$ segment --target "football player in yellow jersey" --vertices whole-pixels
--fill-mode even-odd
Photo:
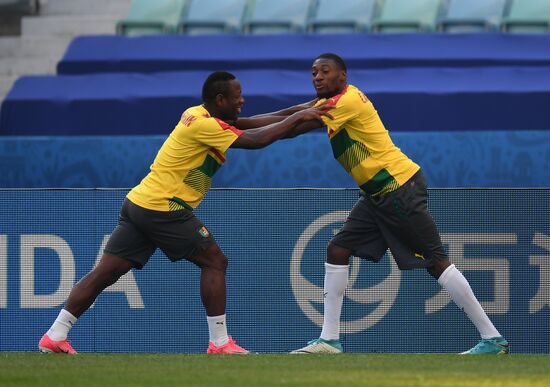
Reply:
[[[331,117],[322,117],[322,122],[308,122],[298,127],[293,135],[309,130],[314,126],[326,125],[334,156],[357,183],[362,194],[340,231],[333,237],[328,246],[325,267],[324,298],[324,321],[320,337],[292,353],[341,353],[343,350],[339,340],[339,326],[344,293],[348,282],[349,257],[353,255],[377,262],[389,248],[400,269],[425,268],[449,293],[454,302],[465,312],[480,333],[481,342],[463,354],[508,354],[508,344],[490,321],[474,294],[467,280],[457,268],[449,262],[434,221],[428,211],[426,181],[419,167],[394,145],[371,101],[357,88],[347,83],[347,72],[345,63],[338,55],[328,53],[318,56],[312,66],[312,81],[320,103],[327,103],[332,106]]]
[[[191,211],[199,204],[210,187],[212,176],[225,161],[227,148],[255,149],[264,147],[279,139],[287,136],[297,125],[312,120],[318,121],[327,112],[325,107],[298,106],[277,112],[287,117],[274,119],[269,116],[240,121],[243,126],[255,127],[244,132],[229,124],[237,120],[244,102],[239,81],[232,74],[225,72],[213,72],[204,83],[202,93],[203,104],[186,110],[175,128],[161,147],[147,175],[140,184],[130,191],[122,207],[118,224],[108,241],[99,264],[75,285],[58,317],[39,342],[39,349],[44,352],[77,353],[67,339],[68,332],[82,314],[89,308],[100,293],[132,268],[142,269],[157,248],[161,249],[171,261],[186,259],[197,265],[201,270],[200,295],[206,311],[210,337],[207,354],[230,354],[249,353],[228,336],[225,318],[226,296],[225,276],[228,260],[217,244],[210,232]]]

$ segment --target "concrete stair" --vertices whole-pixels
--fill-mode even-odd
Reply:
[[[84,16],[89,15],[108,15],[121,18],[126,16],[130,6],[131,0],[49,0],[42,6],[40,14],[45,15],[80,15]]]
[[[118,17],[99,15],[47,15],[36,17],[27,17],[22,20],[22,37],[37,36],[43,36],[67,38],[72,38],[78,35],[103,34],[114,34],[116,24]]]

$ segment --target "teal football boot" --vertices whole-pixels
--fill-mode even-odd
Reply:
[[[475,346],[469,350],[461,353],[461,355],[471,355],[498,354],[509,354],[509,345],[507,341],[502,337],[493,337],[495,338],[483,339]]]

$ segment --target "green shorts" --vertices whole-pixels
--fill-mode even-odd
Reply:
[[[428,210],[427,203],[427,185],[423,174],[420,170],[410,180],[397,190],[375,197],[363,194],[351,211],[341,230],[333,238],[330,243],[352,250],[353,255],[378,262],[389,248],[399,268],[403,270],[429,267],[433,265],[434,260],[447,260],[448,256],[444,250],[438,230]]]
[[[129,199],[125,199],[120,214],[119,222],[108,240],[104,252],[113,255],[132,261],[136,268],[141,269],[148,261],[157,248],[161,249],[168,257],[172,261],[193,257],[208,247],[216,243],[213,237],[200,220],[196,218],[192,211],[185,209],[168,212],[149,210],[132,203]]]

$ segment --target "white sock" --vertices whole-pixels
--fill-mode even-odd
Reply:
[[[218,316],[207,316],[209,332],[210,341],[214,343],[214,345],[219,346],[225,345],[229,341],[226,324],[226,314]]]
[[[488,317],[475,296],[467,280],[459,270],[452,264],[442,273],[438,280],[439,284],[447,290],[452,300],[464,311],[475,326],[483,339],[486,339],[501,336]]]
[[[66,340],[68,333],[77,320],[77,317],[74,316],[69,312],[64,309],[62,309],[51,327],[47,332],[47,334],[51,340],[55,341],[59,341]]]
[[[339,340],[340,330],[340,320],[344,294],[348,284],[348,273],[349,265],[333,265],[325,262],[324,298],[324,318],[322,331],[320,337],[326,340]]]

